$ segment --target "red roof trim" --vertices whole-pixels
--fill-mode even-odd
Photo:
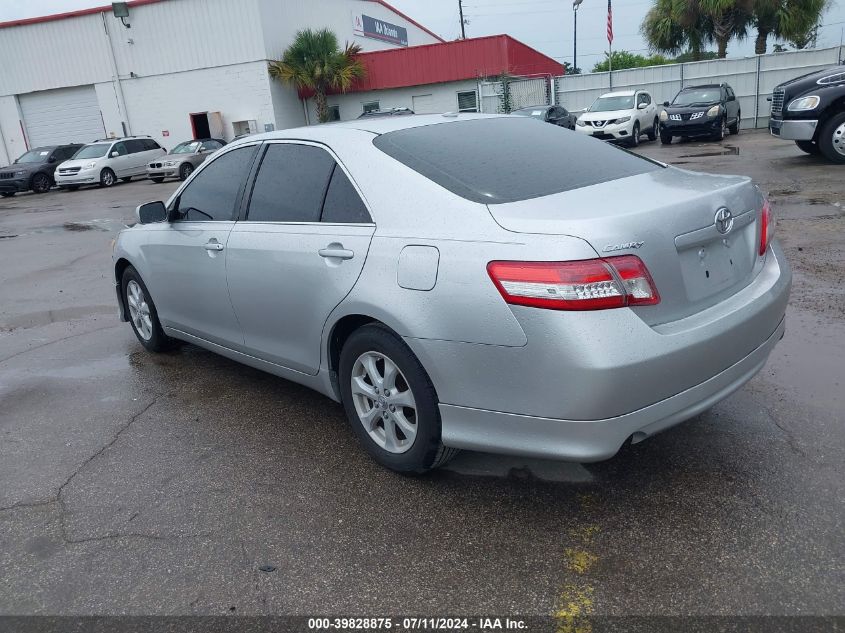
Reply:
[[[53,21],[111,11],[113,7],[107,6],[94,7],[61,13],[9,21],[5,22],[0,22],[0,28],[4,28]],[[164,0],[129,0],[127,3],[130,7],[139,6],[160,2]]]
[[[350,92],[361,92],[463,81],[499,75],[503,73],[518,77],[557,76],[564,74],[564,67],[555,60],[507,35],[494,35],[446,42],[360,53],[358,58],[367,70],[367,76],[355,82]],[[299,90],[300,98],[312,97],[312,91]]]
[[[384,0],[367,0],[381,5],[409,22],[427,33],[441,42],[446,42],[443,38],[397,9]]]

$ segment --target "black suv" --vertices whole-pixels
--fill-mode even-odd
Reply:
[[[54,173],[57,166],[64,161],[69,159],[84,145],[78,144],[47,146],[32,149],[14,161],[12,165],[0,169],[0,196],[11,197],[16,193],[31,190],[37,193],[46,193],[54,183]]]
[[[771,134],[785,140],[793,140],[802,151],[811,154],[822,154],[833,162],[845,164],[845,65],[840,65],[799,77],[779,85],[773,89],[769,127]]]
[[[732,88],[726,83],[684,87],[680,90],[671,102],[664,102],[664,109],[659,116],[660,137],[663,144],[670,144],[674,136],[689,137],[709,136],[717,140],[723,140],[728,132],[735,135],[739,132],[741,112],[739,103]]]

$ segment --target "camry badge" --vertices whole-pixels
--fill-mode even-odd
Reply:
[[[715,215],[714,221],[717,231],[721,234],[727,234],[733,229],[734,219],[730,210],[725,207],[718,209]]]
[[[637,241],[633,242],[630,242],[618,244],[608,245],[604,247],[603,252],[613,252],[622,250],[635,249],[639,249],[644,245],[644,241]]]

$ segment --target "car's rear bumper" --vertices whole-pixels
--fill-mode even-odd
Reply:
[[[762,369],[770,353],[785,332],[785,318],[764,343],[738,362],[704,382],[666,399],[631,413],[611,418],[590,421],[557,419],[522,415],[444,404],[440,405],[442,425],[442,440],[445,446],[465,449],[585,462],[599,461],[612,457],[629,438],[637,442],[697,415],[724,399],[740,388]]]
[[[528,451],[519,438],[526,430],[513,430],[513,450],[581,459],[599,459],[613,454],[627,437],[641,429],[645,434],[687,418],[714,403],[748,379],[760,367],[749,358],[764,358],[780,335],[791,283],[791,270],[776,241],[771,246],[761,270],[747,286],[725,300],[682,319],[650,327],[634,309],[563,312],[516,306],[511,307],[527,338],[524,346],[479,345],[437,340],[405,339],[429,374],[443,406],[443,434],[453,445],[511,452],[507,442],[487,435],[477,421],[490,415],[491,429],[507,421],[538,420],[545,426],[560,421],[555,433],[557,448],[536,447]],[[574,430],[576,441],[590,428],[604,429],[606,421],[633,420],[619,432],[599,433],[601,450],[568,449],[562,439]],[[742,379],[750,366],[757,368]]]
[[[771,135],[786,140],[804,140],[809,141],[814,138],[818,122],[817,120],[796,120],[770,119],[769,128]]]

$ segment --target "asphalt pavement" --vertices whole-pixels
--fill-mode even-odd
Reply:
[[[117,316],[111,270],[111,241],[140,202],[165,198],[178,183],[131,182],[110,188],[20,195],[0,201],[0,614],[310,615],[471,614],[552,615],[562,627],[585,615],[842,615],[845,580],[843,525],[845,418],[845,167],[829,165],[761,132],[744,132],[721,143],[687,142],[667,146],[645,142],[637,152],[689,169],[750,175],[769,193],[778,222],[777,233],[795,270],[785,337],[760,375],[725,401],[689,422],[628,448],[607,462],[586,465],[464,453],[446,468],[422,477],[398,476],[375,465],[359,448],[338,404],[301,387],[188,345],[165,355],[148,355]]]

